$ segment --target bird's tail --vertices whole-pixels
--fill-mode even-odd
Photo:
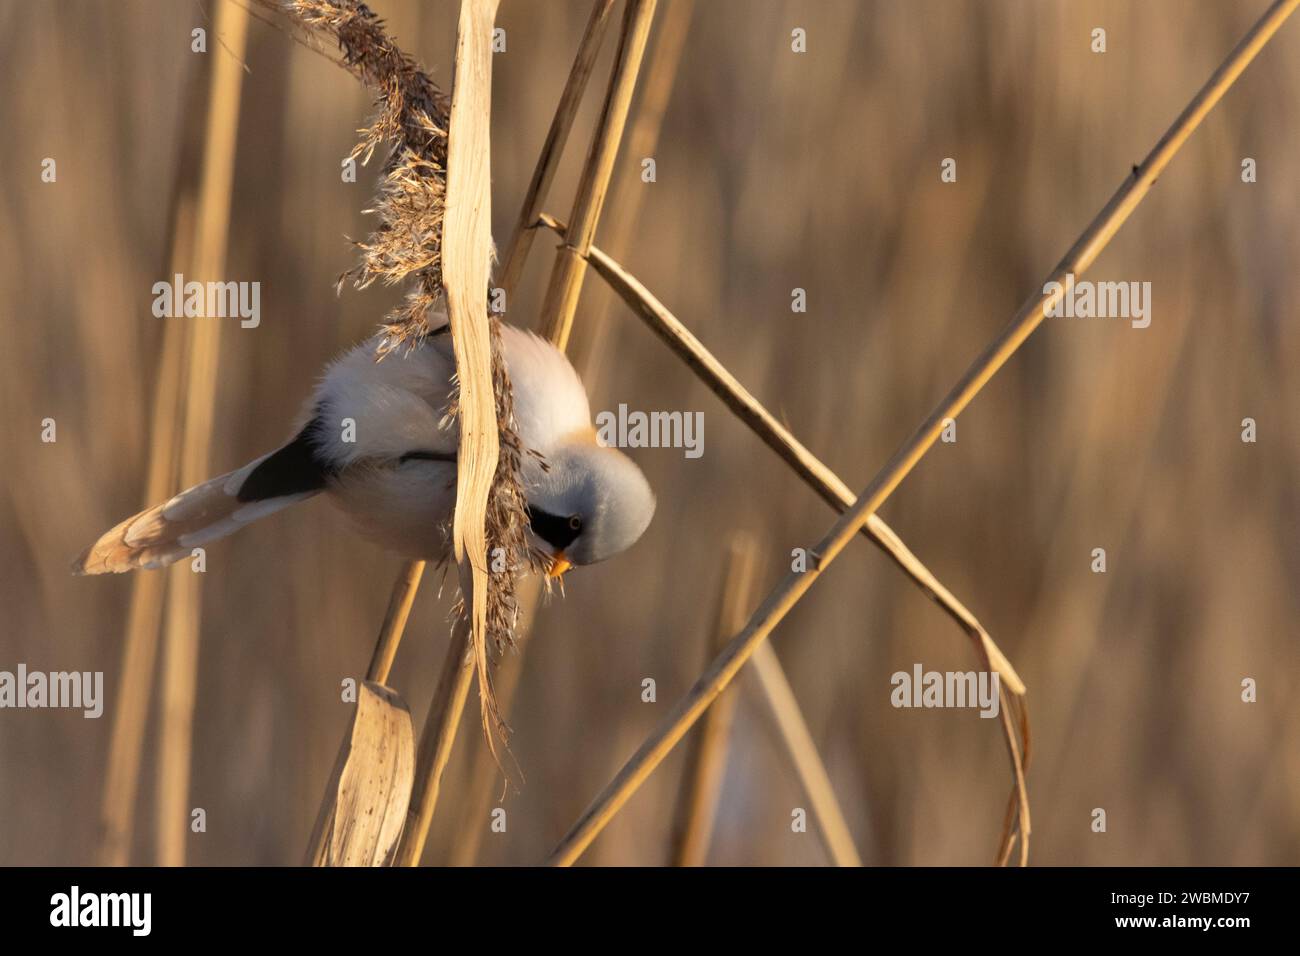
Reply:
[[[165,502],[147,509],[123,521],[105,533],[73,563],[73,572],[79,574],[117,573],[139,568],[154,569],[169,565],[191,554],[193,549],[226,536],[254,521],[317,493],[321,487],[308,487],[282,494],[249,497],[246,486],[264,483],[247,480],[264,463],[270,465],[285,452],[278,452],[258,459],[238,470],[209,480],[182,492]]]

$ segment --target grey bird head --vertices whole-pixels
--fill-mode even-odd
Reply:
[[[633,461],[617,449],[600,446],[589,440],[567,441],[545,458],[547,467],[526,466],[525,493],[528,500],[531,530],[535,543],[553,560],[548,575],[556,578],[572,565],[585,565],[602,561],[623,551],[636,542],[648,527],[655,508],[655,498],[644,476]]]

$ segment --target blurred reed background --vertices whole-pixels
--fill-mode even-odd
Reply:
[[[1300,320],[1291,283],[1300,248],[1300,24],[1290,23],[1239,81],[1099,261],[1090,279],[1153,282],[1151,328],[1110,320],[1050,320],[960,419],[958,443],[938,445],[881,513],[990,631],[1025,680],[1034,732],[1032,861],[1042,864],[1294,864],[1300,861],[1300,543]],[[859,490],[1036,285],[1265,6],[1262,0],[793,2],[714,0],[696,4],[655,152],[657,183],[640,183],[641,156],[621,153],[613,188],[645,190],[630,227],[611,206],[597,236],[681,319],[830,467]],[[106,715],[94,722],[73,711],[0,711],[0,864],[93,863],[130,580],[70,577],[69,562],[101,532],[142,505],[163,324],[149,310],[167,255],[167,219],[196,26],[212,26],[200,3],[0,0],[3,228],[0,232],[0,436],[5,453],[0,504],[0,669],[104,670]],[[593,379],[592,407],[704,411],[705,455],[634,450],[660,498],[651,531],[624,557],[575,573],[537,617],[511,719],[524,787],[505,796],[508,832],[483,837],[481,863],[535,864],[700,672],[731,533],[743,529],[758,539],[759,595],[831,524],[830,511],[589,275],[570,352],[591,354],[594,317],[610,312]],[[188,835],[187,862],[216,865],[297,863],[352,709],[338,698],[341,679],[362,676],[400,561],[351,535],[342,516],[317,499],[210,546],[205,572],[189,805],[207,810],[207,833]],[[338,173],[371,104],[354,78],[256,20],[249,31],[225,275],[262,284],[262,325],[222,328],[211,465],[224,472],[279,444],[323,362],[372,331],[399,293],[331,289],[354,256],[343,237],[364,235],[377,161],[350,185]],[[975,668],[970,642],[875,549],[858,541],[777,631],[774,640],[867,864],[985,864],[992,858],[1008,787],[1000,728],[965,711],[893,710],[888,699],[895,670]],[[494,58],[493,158],[495,238],[505,243],[591,5],[504,0],[507,51]],[[709,863],[821,864],[821,843],[790,828],[790,808],[806,805],[751,674],[742,683]],[[666,863],[683,762],[680,751],[667,760],[583,860],[603,864]],[[450,597],[428,573],[391,678],[421,722],[448,641]],[[375,0],[398,40],[449,88],[457,6],[453,0]],[[444,781],[425,862],[445,860],[460,826],[476,723],[472,705]],[[614,49],[607,41],[547,209],[566,216]],[[145,750],[132,860],[154,861],[157,696]],[[509,316],[528,326],[544,292],[554,239],[542,233]],[[1240,703],[1242,678],[1259,680],[1259,703]],[[1107,548],[1109,573],[1089,572],[1092,548]],[[942,158],[958,159],[958,183],[939,182]],[[1258,444],[1238,440],[1245,416],[1259,421]],[[792,288],[807,289],[808,313],[791,314]],[[1245,156],[1258,160],[1259,183],[1240,182]],[[790,52],[792,28],[807,29],[808,53]],[[1107,809],[1108,833],[1090,832],[1092,808]],[[1089,51],[1095,26],[1107,28],[1107,53]],[[58,183],[40,181],[43,158],[57,159]],[[658,704],[640,700],[644,677],[657,680]],[[45,417],[57,420],[57,443],[39,441]]]

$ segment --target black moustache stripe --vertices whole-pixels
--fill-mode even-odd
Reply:
[[[528,505],[527,510],[531,527],[535,534],[553,547],[557,552],[566,548],[581,534],[581,528],[575,529],[571,527],[569,518],[558,516]]]

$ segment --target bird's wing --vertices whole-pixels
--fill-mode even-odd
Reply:
[[[399,461],[414,453],[435,457],[450,456],[454,461],[459,435],[454,422],[445,422],[454,365],[436,348],[427,343],[411,351],[395,350],[376,362],[378,340],[374,339],[357,347],[332,364],[315,392],[309,415],[318,422],[315,438],[318,453],[338,471],[360,462]]]
[[[518,434],[526,447],[544,454],[572,433],[591,430],[591,414],[587,394],[579,376],[566,356],[548,341],[530,332],[502,324],[502,348],[514,395],[514,408]]]

